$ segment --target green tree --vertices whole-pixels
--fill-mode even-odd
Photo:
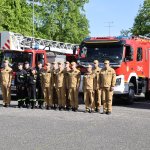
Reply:
[[[0,9],[1,19],[0,26],[0,30],[5,30],[15,32],[21,33],[27,35],[31,35],[32,27],[32,17],[31,11],[32,11],[31,7],[27,4],[26,0],[0,0],[1,2],[0,1],[1,6],[0,4],[1,11]]]
[[[85,37],[88,36],[89,32],[89,28],[88,21],[84,13],[84,4],[89,1],[87,0],[43,0],[42,2],[41,0],[42,7],[39,8],[45,10],[41,16],[43,16],[43,18],[41,18],[41,22],[43,23],[43,27],[42,25],[40,29],[39,27],[40,32],[44,33],[44,36],[51,39],[56,40],[67,42],[78,43]]]
[[[34,0],[34,6],[35,10],[34,17],[35,15],[34,24],[34,36],[41,38],[45,38],[55,40],[74,43],[80,43],[81,40],[89,34],[89,26],[88,21],[84,13],[84,5],[89,1],[87,0]],[[33,26],[33,20],[32,16],[33,10],[33,0],[0,0],[0,31],[5,30],[20,33],[24,35],[31,36],[32,36]]]
[[[136,17],[134,23],[133,27],[131,31],[134,35],[142,35],[149,34],[150,32],[150,0],[145,0],[142,7],[141,5],[140,8]]]
[[[129,28],[128,30],[122,29],[120,32],[121,35],[125,36],[129,36],[131,34],[131,30]]]

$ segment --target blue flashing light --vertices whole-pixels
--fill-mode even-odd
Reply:
[[[86,41],[91,39],[91,37],[87,37],[83,40]]]
[[[40,44],[36,43],[34,49],[37,50],[39,49],[39,45]]]
[[[121,39],[130,39],[131,37],[130,36],[126,36],[120,35],[121,36],[116,36],[116,38],[120,40]]]

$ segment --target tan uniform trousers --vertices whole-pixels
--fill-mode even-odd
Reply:
[[[94,90],[94,95],[95,105],[96,109],[100,110],[101,104],[101,90],[97,89],[98,90]]]
[[[58,87],[57,90],[58,99],[58,103],[59,107],[65,107],[66,104],[65,93],[64,87]]]
[[[11,87],[8,87],[8,84],[2,84],[1,87],[2,91],[3,103],[9,105],[11,100]]]
[[[44,100],[47,106],[52,106],[52,100],[51,95],[51,91],[50,87],[44,87]]]
[[[58,100],[57,91],[56,87],[53,87],[51,92],[53,93],[51,93],[52,97],[52,104],[54,105],[58,105]]]
[[[90,107],[92,109],[95,110],[95,106],[94,97],[94,91],[90,89],[86,89],[84,92],[84,96],[85,108],[87,110],[89,110]]]
[[[78,109],[78,91],[76,87],[73,87],[69,89],[69,95],[70,99],[71,107],[74,108]]]
[[[103,88],[102,89],[102,93],[103,107],[103,111],[106,112],[112,112],[112,105],[113,91],[110,91],[110,87],[105,87]]]
[[[66,107],[70,107],[71,106],[70,101],[69,93],[69,89],[65,89],[65,91],[66,97],[65,95],[66,101]]]

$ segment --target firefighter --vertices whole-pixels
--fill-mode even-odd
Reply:
[[[3,101],[3,105],[4,107],[8,107],[10,105],[11,97],[11,83],[13,75],[13,71],[12,70],[9,66],[9,61],[7,60],[4,61],[4,66],[1,70],[0,75],[0,81],[2,93]]]
[[[43,84],[41,78],[43,70],[44,72],[43,66],[41,62],[38,62],[37,73],[37,81],[36,85],[37,93],[37,99],[39,108],[42,109],[43,107],[44,100],[44,96],[42,86]]]
[[[95,75],[92,71],[92,65],[88,65],[87,67],[87,71],[84,75],[83,80],[83,88],[84,96],[85,108],[85,112],[90,112],[88,113],[92,112],[95,112],[95,108],[94,95],[94,83]]]
[[[71,69],[70,70],[70,65],[69,61],[66,61],[65,64],[64,74],[65,78],[64,76],[65,80],[65,91],[66,105],[66,110],[68,110],[69,111],[71,107],[70,103],[69,92],[68,78],[68,74]]]
[[[26,95],[25,96],[26,92],[25,94],[25,89],[26,81],[27,73],[23,68],[23,63],[18,63],[18,71],[16,72],[15,81],[16,88],[17,92],[18,106],[19,108],[24,106],[24,103]]]
[[[28,82],[30,76],[31,70],[31,68],[28,61],[27,60],[24,64],[24,69],[27,73],[27,81],[25,85],[25,92],[27,93],[26,96],[25,102],[26,106],[26,108],[28,108],[30,103],[29,94],[29,86],[30,86]]]
[[[71,65],[71,70],[68,75],[69,81],[68,79],[69,83],[69,94],[71,103],[72,111],[78,111],[78,96],[80,81],[80,76],[81,76],[80,72],[76,67],[76,62],[72,62]]]
[[[98,88],[100,87],[99,82],[100,84],[99,80],[99,76],[101,69],[100,67],[99,69],[99,61],[98,60],[94,60],[94,64],[93,73],[95,74],[94,85],[94,94],[95,106],[95,110],[96,112],[100,112],[101,102],[101,90]]]
[[[37,73],[35,68],[31,68],[30,71],[30,75],[27,80],[28,87],[29,93],[29,99],[31,107],[31,109],[35,108],[36,102],[36,89],[37,77]]]
[[[112,111],[112,104],[113,92],[116,81],[116,74],[114,69],[110,67],[109,62],[110,61],[106,60],[104,62],[104,68],[101,70],[100,75],[100,88],[102,89],[102,93],[103,107],[103,113],[106,114],[110,115]]]
[[[56,86],[57,82],[56,78],[57,68],[57,64],[58,63],[54,62],[52,64],[52,84],[51,88],[52,94],[52,101],[53,107],[52,108],[56,110],[58,105],[57,89]]]
[[[64,72],[64,68],[63,70],[64,63],[62,62],[58,62],[58,67],[56,75],[56,77],[57,83],[56,81],[57,92],[58,102],[59,110],[63,110],[61,109],[65,110],[66,101],[65,98],[65,83]]]
[[[44,95],[44,99],[46,107],[46,108],[48,111],[51,106],[52,108],[52,104],[51,91],[52,81],[51,76],[51,72],[50,68],[51,64],[49,63],[46,64],[46,69],[42,74],[43,89]]]

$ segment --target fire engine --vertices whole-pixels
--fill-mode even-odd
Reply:
[[[45,65],[48,61],[51,62],[57,57],[58,61],[60,56],[61,57],[64,56],[64,58],[66,57],[70,60],[69,56],[70,57],[72,57],[76,58],[77,52],[76,53],[77,44],[65,43],[57,41],[50,40],[37,38],[32,37],[24,36],[21,34],[5,31],[4,31],[0,33],[0,56],[0,63],[2,63],[2,60],[6,58],[10,60],[10,63],[15,71],[16,67],[16,66],[18,62],[23,62],[27,61],[29,62],[31,67],[36,67],[38,62],[40,61]]]
[[[86,68],[86,65],[93,62],[95,59],[99,60],[101,69],[103,67],[103,63],[105,59],[109,60],[110,62],[111,67],[115,69],[117,77],[116,81],[116,85],[114,91],[114,96],[125,97],[127,98],[128,102],[129,103],[133,103],[135,95],[145,94],[146,99],[150,99],[150,38],[143,36],[134,37],[136,36],[127,37],[119,36],[117,37],[89,37],[83,40],[80,46],[80,52],[78,62],[82,73],[84,73]]]
[[[36,38],[32,37],[24,36],[22,34],[5,31],[1,32],[0,33],[0,67],[2,67],[3,63],[2,63],[4,59],[8,59],[10,63],[10,65],[13,69],[14,73],[15,76],[15,71],[17,70],[17,66],[19,62],[25,63],[23,62],[27,61],[29,62],[31,67],[37,67],[37,65],[39,61],[42,62],[42,63],[44,67],[47,62],[60,61],[66,61],[66,59],[70,61],[75,60],[78,54],[76,50],[78,49],[78,45],[76,44],[67,43],[56,41],[44,39]],[[15,86],[13,81],[12,83],[12,88],[15,93]]]

